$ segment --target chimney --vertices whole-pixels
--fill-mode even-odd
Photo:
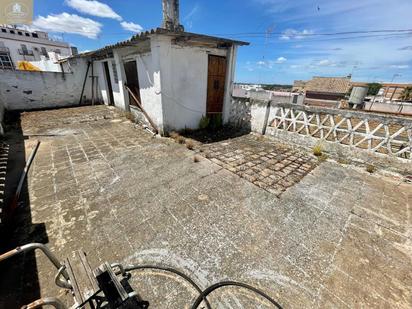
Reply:
[[[171,31],[184,31],[184,29],[182,25],[180,25],[179,16],[179,0],[162,0],[163,18],[163,20],[162,27]]]

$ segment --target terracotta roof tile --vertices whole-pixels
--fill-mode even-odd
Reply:
[[[315,77],[306,83],[306,91],[318,92],[329,93],[347,93],[351,86],[351,79],[348,77]]]

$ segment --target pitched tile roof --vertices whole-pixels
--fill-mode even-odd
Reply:
[[[93,51],[88,52],[77,55],[77,57],[81,57],[93,55],[108,51],[118,47],[132,46],[140,42],[144,41],[148,39],[153,35],[164,35],[185,40],[191,40],[205,42],[211,42],[219,44],[223,44],[244,45],[249,45],[249,43],[247,42],[240,41],[205,35],[187,32],[172,31],[162,28],[157,28],[139,33],[133,36],[127,40],[118,42]]]
[[[306,91],[318,92],[327,93],[344,93],[346,94],[349,90],[351,86],[351,79],[348,77],[312,77],[314,78],[306,83]]]

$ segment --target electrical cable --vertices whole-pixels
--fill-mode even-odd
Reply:
[[[179,276],[184,279],[188,282],[196,289],[200,296],[201,294],[202,296],[202,289],[188,276],[178,270],[175,269],[170,267],[165,267],[153,265],[141,265],[143,266],[135,265],[126,265],[128,266],[124,267],[124,271],[129,272],[127,271],[144,270],[151,269],[160,270],[173,273]],[[210,304],[205,296],[201,298],[199,304],[203,301],[205,302],[208,309],[212,309],[211,308]]]
[[[368,30],[350,31],[340,32],[318,33],[290,33],[290,37],[297,36],[301,37],[308,36],[332,36],[345,35],[358,34],[381,33],[393,33],[412,32],[412,29],[398,29],[390,30],[384,29],[386,30]],[[237,36],[241,37],[254,36],[261,36],[265,37],[269,35],[269,36],[282,35],[289,35],[288,32],[283,31],[284,32],[255,32],[233,33],[227,33],[213,34],[211,35],[224,36]]]
[[[200,294],[193,304],[191,308],[192,309],[197,309],[198,307],[201,303],[203,299],[207,299],[205,298],[214,291],[220,288],[227,286],[235,286],[244,288],[254,292],[267,300],[277,308],[282,309],[282,306],[277,302],[266,294],[260,290],[256,288],[246,284],[232,281],[224,281],[215,284],[209,287]]]

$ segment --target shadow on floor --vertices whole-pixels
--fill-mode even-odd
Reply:
[[[28,192],[27,179],[23,184],[22,190],[17,205],[13,201],[18,184],[26,163],[26,159],[24,139],[19,113],[9,113],[5,115],[6,133],[2,141],[2,164],[4,173],[1,178],[4,184],[2,212],[2,221],[0,225],[0,254],[22,245],[35,242],[42,243],[47,243],[48,239],[46,231],[45,224],[32,224],[30,201]],[[34,252],[28,252],[28,253],[0,262],[0,308],[18,308],[40,298],[40,289],[36,261]],[[13,204],[17,207],[13,210]]]
[[[216,129],[212,129],[194,130],[196,131],[188,130],[183,130],[180,134],[186,138],[189,138],[204,144],[214,143],[246,135],[248,135],[251,131],[247,129],[230,126],[225,126]]]

